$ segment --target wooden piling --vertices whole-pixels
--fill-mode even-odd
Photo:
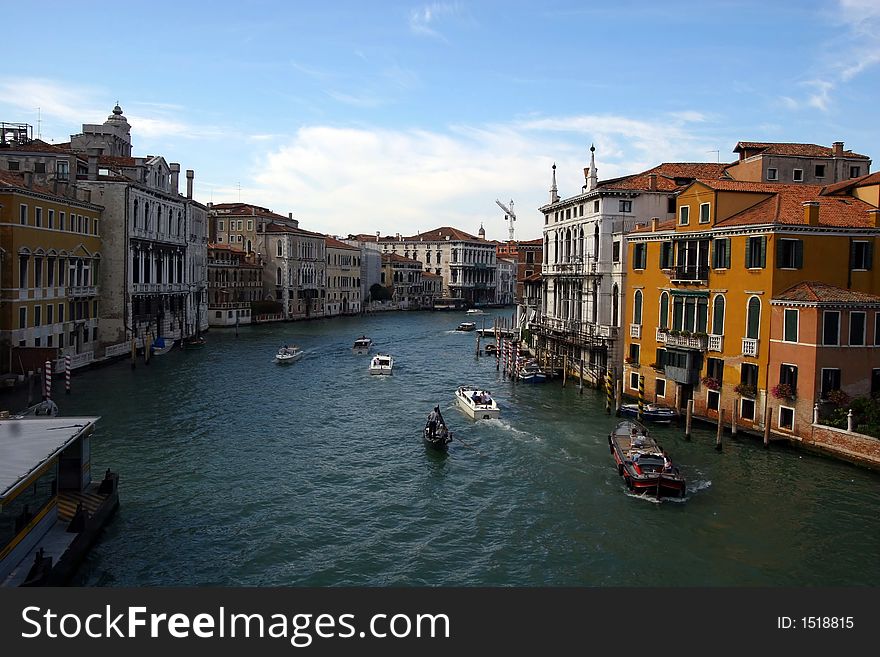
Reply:
[[[563,355],[563,380],[562,385],[563,389],[566,386],[567,374],[567,353]]]
[[[131,345],[131,368],[135,370],[136,364],[136,338],[132,336]]]
[[[684,433],[685,440],[690,440],[691,438],[692,419],[693,409],[693,399],[689,399],[687,402],[686,412],[685,435]]]
[[[144,336],[144,359],[145,365],[149,364],[151,353],[152,337],[150,332],[146,332]]]
[[[621,417],[622,393],[622,379],[617,379],[615,387],[615,392],[616,396],[615,403],[615,411],[616,417]]]
[[[765,401],[764,427],[763,442],[764,447],[767,448],[769,445],[770,429],[770,425],[771,409],[769,403],[769,401]]]
[[[722,451],[722,446],[723,422],[724,410],[720,403],[720,398],[719,400],[719,404],[717,424],[716,441],[715,447],[716,451]]]
[[[737,399],[734,399],[732,403],[731,424],[731,434],[735,436],[737,433],[737,418],[738,414],[737,403]]]
[[[581,357],[579,364],[579,394],[583,394],[583,380],[584,376],[583,363],[583,358]]]

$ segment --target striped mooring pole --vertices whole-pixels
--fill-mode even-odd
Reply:
[[[606,367],[605,381],[606,399],[606,413],[610,414],[613,403],[612,378],[611,369]]]
[[[51,361],[47,360],[44,365],[45,371],[44,379],[45,385],[44,396],[46,400],[51,399],[52,383],[52,365]]]
[[[65,393],[70,395],[71,391],[71,360],[70,355],[66,355],[64,359],[65,365]]]
[[[643,421],[644,409],[644,382],[645,378],[644,375],[639,375],[638,390],[639,394],[638,403],[638,418],[640,422]]]

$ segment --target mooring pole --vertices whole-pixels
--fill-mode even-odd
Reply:
[[[769,447],[770,427],[771,408],[768,400],[765,404],[764,425],[763,444],[765,448]]]
[[[720,403],[720,398],[719,400],[719,404],[717,424],[716,443],[715,447],[716,451],[722,451],[722,446],[723,422],[724,410]]]
[[[690,441],[691,437],[692,418],[693,410],[693,399],[690,399],[687,401],[686,414],[685,439]]]
[[[737,435],[737,399],[734,399],[732,403],[731,424],[731,435]]]

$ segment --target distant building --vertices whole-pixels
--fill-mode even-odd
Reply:
[[[382,286],[393,287],[392,302],[402,309],[417,309],[421,307],[423,290],[422,285],[422,265],[419,261],[393,253],[384,253],[382,257]]]
[[[208,265],[208,325],[220,327],[250,324],[252,320],[252,302],[261,300],[263,295],[262,275],[263,271],[262,263],[256,260],[254,255],[247,256],[244,252],[228,244],[210,244],[207,251]]]
[[[325,315],[327,265],[325,235],[305,230],[288,224],[259,222],[258,251],[265,254],[263,281],[267,290],[266,297],[281,302],[284,319],[302,319],[320,317]]]
[[[501,258],[496,259],[496,280],[495,303],[505,306],[513,304],[515,300],[517,263],[513,258]]]
[[[754,142],[740,141],[733,150],[740,158],[726,168],[726,175],[731,179],[752,182],[800,183],[826,185],[861,177],[870,172],[871,160],[866,156],[844,149],[844,142],[836,142],[830,147],[813,144],[792,143]]]
[[[361,251],[359,247],[350,245],[331,237],[325,237],[327,265],[325,316],[357,314],[361,312],[362,305],[360,273],[360,258]]]
[[[502,242],[497,243],[495,255],[499,258],[511,258],[517,262],[516,275],[515,301],[519,303],[523,296],[523,284],[526,279],[542,271],[544,238],[538,238],[533,240],[524,241]]]

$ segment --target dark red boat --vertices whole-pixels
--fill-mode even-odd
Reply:
[[[667,496],[683,497],[686,492],[686,482],[678,468],[673,465],[666,454],[653,438],[649,437],[647,428],[637,422],[628,420],[619,423],[609,436],[610,450],[615,460],[619,474],[623,477],[628,488],[638,494],[652,494],[658,497]]]

